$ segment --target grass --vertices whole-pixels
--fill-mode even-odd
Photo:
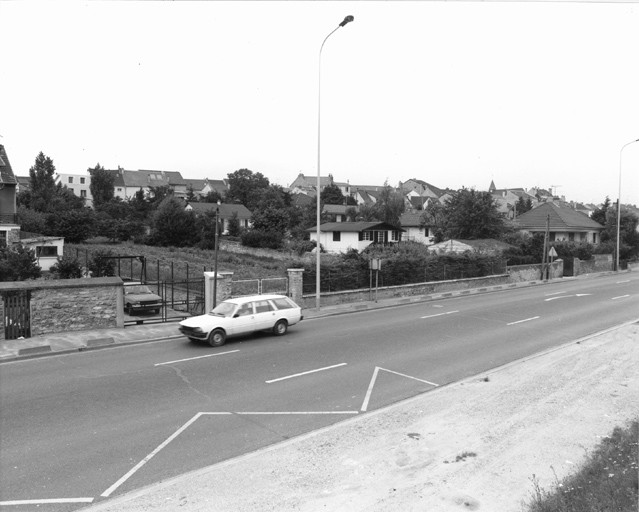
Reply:
[[[638,478],[639,470],[638,459],[639,437],[639,420],[635,420],[625,427],[616,427],[610,437],[605,438],[584,463],[577,473],[569,476],[560,481],[557,479],[553,489],[549,491],[542,489],[534,475],[532,479],[534,488],[531,501],[526,504],[525,512],[598,512],[602,511],[619,512],[635,512],[639,509]]]
[[[95,240],[82,244],[65,244],[64,253],[78,258],[86,266],[86,258],[91,259],[91,254],[100,251],[108,251],[119,256],[144,256],[146,260],[148,279],[155,280],[159,272],[160,280],[180,280],[186,279],[187,269],[190,277],[201,276],[203,271],[213,271],[215,262],[215,251],[192,248],[158,247],[127,243],[112,244]],[[233,280],[241,280],[278,277],[287,277],[287,268],[298,268],[303,265],[295,258],[270,257],[266,255],[242,254],[227,251],[220,249],[217,260],[218,272],[233,272]],[[140,271],[140,262],[131,260],[121,260],[121,276],[138,276]]]

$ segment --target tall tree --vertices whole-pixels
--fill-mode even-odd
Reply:
[[[321,191],[320,198],[325,204],[338,205],[342,205],[346,202],[344,196],[339,186],[332,183],[328,185]]]
[[[601,208],[596,208],[592,214],[591,213],[591,218],[602,225],[606,225],[606,218],[609,207],[610,209],[611,203],[610,199],[607,195]]]
[[[446,238],[471,239],[498,238],[507,230],[494,198],[489,192],[478,192],[473,189],[468,189],[464,187],[447,200],[444,205],[444,213],[446,220]]]
[[[55,195],[55,167],[51,158],[40,152],[36,157],[34,165],[29,169],[29,173],[31,182],[31,196],[30,207],[36,211],[45,212],[49,211],[53,196]]]
[[[88,171],[91,177],[90,190],[93,200],[94,207],[98,208],[103,204],[107,203],[113,199],[115,195],[115,189],[114,185],[115,181],[115,176],[110,171],[105,170],[98,162],[94,168],[89,168]]]
[[[153,227],[149,238],[149,242],[155,245],[180,247],[187,246],[192,246],[198,242],[200,237],[195,216],[193,212],[185,211],[183,203],[170,195],[161,202],[154,214],[153,219]]]
[[[446,219],[444,209],[444,205],[440,202],[436,200],[429,202],[420,217],[420,227],[425,228],[427,233],[429,228],[434,232],[434,243],[438,243],[444,240],[446,225]]]
[[[255,208],[256,204],[260,196],[259,192],[269,186],[269,180],[259,172],[255,173],[253,171],[244,168],[228,174],[229,189],[226,193],[226,202],[236,202],[242,204],[251,211]]]
[[[403,195],[392,187],[386,181],[379,194],[378,199],[374,206],[377,218],[381,221],[396,226],[400,226],[400,218],[405,209],[405,204]]]

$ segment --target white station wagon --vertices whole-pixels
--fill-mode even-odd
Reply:
[[[232,336],[250,333],[263,330],[271,330],[276,335],[280,336],[286,333],[289,326],[297,323],[303,319],[301,308],[288,297],[280,295],[258,295],[228,299],[216,306],[212,311],[207,314],[189,318],[179,322],[179,330],[192,341],[201,340],[207,340],[210,345],[216,347],[224,344],[228,336]]]

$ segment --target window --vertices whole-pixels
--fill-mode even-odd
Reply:
[[[587,241],[587,233],[580,233],[580,241],[584,242]]]
[[[80,179],[80,184],[85,184],[85,179],[86,178],[82,177]]]
[[[1,231],[0,232],[0,247],[5,247],[7,243],[7,231],[3,230]]]
[[[36,249],[36,257],[56,257],[58,254],[58,247],[56,246],[37,246]]]
[[[68,177],[68,183],[71,184],[73,183],[73,177]]]
[[[551,241],[551,242],[556,240],[556,233],[552,232],[550,232],[549,235],[549,241]]]
[[[337,231],[334,231],[333,234],[333,241],[336,242],[340,242],[341,240],[341,232]]]
[[[574,232],[570,232],[568,237],[569,241],[575,242],[574,241],[575,237],[575,233]]]
[[[254,303],[255,307],[255,314],[269,312],[274,310],[274,307],[266,300],[260,300],[262,301],[257,301]]]
[[[279,298],[281,299],[273,299],[273,303],[274,303],[278,310],[288,309],[292,309],[294,307],[288,300],[284,298]]]
[[[86,190],[81,190],[80,192],[80,196],[85,198],[87,197],[87,193]]]
[[[238,316],[245,316],[252,315],[253,313],[253,308],[252,303],[248,303],[240,306],[236,314]]]
[[[384,241],[384,238],[385,232],[381,231],[376,231],[375,234],[375,238],[376,242],[381,243],[385,242]]]
[[[598,234],[594,233],[592,235],[592,242],[593,244],[597,244],[597,235]]]
[[[371,241],[373,240],[372,236],[372,232],[368,231],[364,231],[359,233],[359,240],[362,241]]]
[[[394,230],[394,231],[391,232],[391,241],[399,241],[399,231]]]

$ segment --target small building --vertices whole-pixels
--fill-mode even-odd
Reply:
[[[362,250],[372,243],[397,243],[401,241],[402,234],[405,230],[383,222],[332,222],[320,224],[320,238],[319,242],[325,251],[330,252],[345,252],[351,249]],[[317,242],[317,226],[306,230],[310,233],[310,239]]]
[[[208,212],[215,212],[216,208],[219,208],[219,220],[221,224],[222,235],[228,232],[229,222],[236,213],[241,228],[249,228],[251,223],[251,213],[245,206],[240,204],[212,203],[186,202],[185,211],[192,211],[196,214],[204,214]]]
[[[424,211],[418,210],[411,210],[402,214],[400,218],[400,225],[406,232],[406,236],[402,237],[404,241],[414,241],[422,243],[426,245],[432,245],[434,238],[434,234],[431,227],[421,225],[421,218]]]
[[[475,239],[471,240],[457,239],[450,239],[430,246],[428,250],[441,253],[445,252],[462,253],[469,251],[472,252],[484,254],[499,254],[507,249],[514,248],[509,244],[493,239]]]

